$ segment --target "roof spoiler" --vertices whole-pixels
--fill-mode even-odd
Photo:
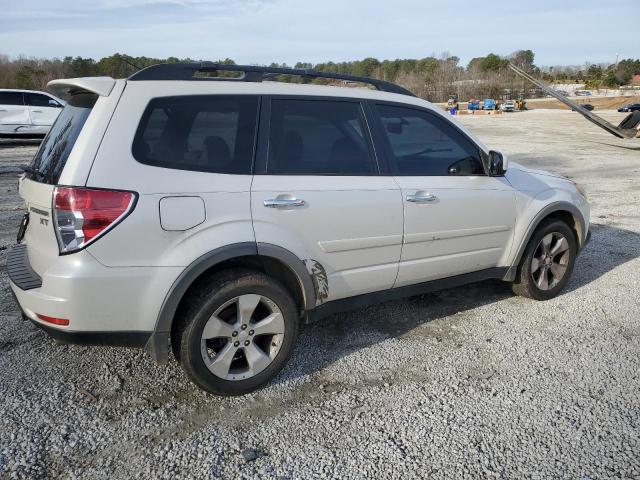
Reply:
[[[540,88],[548,94],[582,115],[589,121],[617,137],[624,139],[630,139],[640,137],[640,130],[637,128],[640,123],[640,115],[629,114],[618,126],[614,125],[595,114],[587,110],[580,105],[567,98],[554,89],[544,84],[510,62],[508,65],[511,70]]]
[[[47,84],[48,89],[61,98],[67,98],[75,93],[88,92],[96,94],[100,96],[107,96],[111,93],[116,81],[110,77],[85,77],[83,78],[60,79],[51,81]]]

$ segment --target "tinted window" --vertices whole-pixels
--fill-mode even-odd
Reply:
[[[484,174],[478,148],[450,123],[434,114],[421,110],[385,105],[378,105],[383,129],[388,140],[391,152],[390,159],[392,173],[396,175],[436,176],[451,175],[473,175]]]
[[[32,168],[38,172],[31,174],[33,180],[54,184],[58,182],[61,173],[75,143],[98,97],[94,94],[84,93],[72,96],[60,113],[48,134],[43,141],[34,158]]]
[[[270,136],[267,173],[272,174],[315,175],[370,175],[376,172],[366,138],[361,106],[358,102],[273,99],[271,107]]]
[[[48,102],[54,102],[57,104],[54,100],[47,96],[46,95],[30,93],[25,93],[25,100],[27,105],[41,107],[46,107],[53,106]]]
[[[24,105],[23,100],[23,94],[20,92],[0,92],[0,105]]]
[[[258,101],[257,96],[184,96],[156,98],[150,102],[143,116],[134,141],[133,150],[134,157],[142,163],[160,167],[197,171],[231,174],[250,174],[253,155]]]

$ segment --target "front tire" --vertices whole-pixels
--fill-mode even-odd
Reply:
[[[209,393],[225,396],[243,395],[259,388],[267,383],[282,369],[293,350],[298,331],[298,321],[295,303],[288,291],[275,280],[262,273],[244,270],[231,270],[214,276],[200,285],[185,301],[186,307],[179,315],[180,329],[175,337],[179,344],[179,358],[183,368],[194,383]]]
[[[518,295],[538,300],[548,300],[558,295],[566,285],[572,272],[577,252],[577,242],[574,232],[566,223],[560,220],[550,220],[542,223],[531,238],[523,255],[517,272],[516,279],[512,286],[513,291]]]

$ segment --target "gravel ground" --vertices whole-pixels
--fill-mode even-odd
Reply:
[[[486,143],[524,164],[568,175],[586,186],[592,203],[593,240],[578,260],[567,291],[552,301],[537,302],[513,296],[507,284],[488,282],[393,302],[329,318],[302,330],[298,348],[288,366],[268,388],[241,398],[218,398],[205,395],[191,385],[175,362],[160,368],[143,351],[58,345],[21,318],[10,294],[5,266],[6,246],[13,242],[22,207],[17,195],[16,165],[28,161],[36,149],[32,144],[3,143],[0,151],[0,478],[337,478],[573,478],[577,479],[640,478],[640,209],[640,142],[618,141],[569,111],[537,111],[492,117],[462,118]]]

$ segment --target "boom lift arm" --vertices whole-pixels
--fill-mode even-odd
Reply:
[[[640,130],[638,127],[640,124],[640,111],[635,111],[630,114],[617,126],[614,125],[562,95],[552,88],[538,80],[510,62],[508,67],[519,75],[532,83],[562,103],[568,106],[582,115],[588,120],[603,129],[619,138],[625,139],[640,138]]]

